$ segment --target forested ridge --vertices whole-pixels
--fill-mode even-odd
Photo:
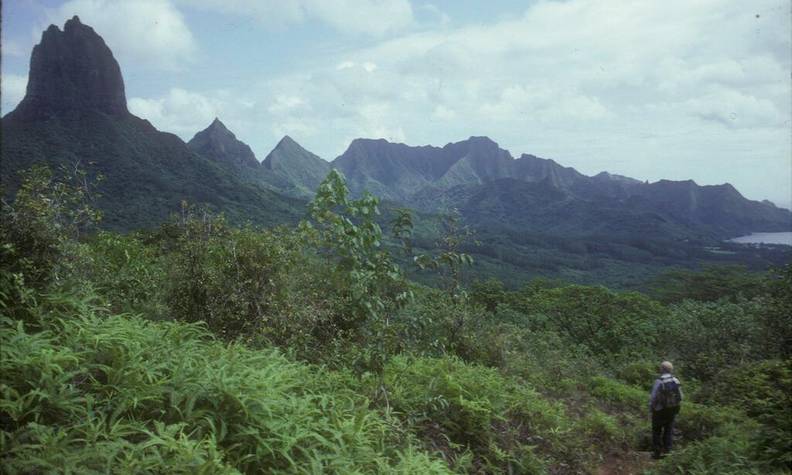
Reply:
[[[184,204],[169,222],[154,230],[122,234],[95,230],[101,215],[90,206],[94,197],[84,174],[56,175],[41,167],[28,170],[13,203],[3,203],[0,296],[2,331],[0,401],[2,464],[4,473],[592,473],[788,473],[792,462],[790,398],[792,391],[792,265],[758,275],[732,268],[667,274],[645,295],[536,279],[513,291],[494,279],[466,285],[461,277],[472,258],[459,250],[465,232],[450,224],[435,253],[419,255],[411,245],[412,217],[407,211],[395,212],[386,230],[377,225],[378,200],[370,195],[351,200],[342,176],[333,171],[320,186],[304,220],[297,225],[268,228],[228,225],[222,217]],[[657,463],[649,462],[648,392],[662,358],[674,361],[686,395],[678,421],[677,450]],[[434,289],[407,280],[400,261],[438,275],[441,285]]]

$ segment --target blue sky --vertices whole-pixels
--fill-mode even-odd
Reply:
[[[60,26],[75,13],[104,37],[122,66],[130,111],[187,140],[217,116],[262,159],[285,133],[327,160],[336,157],[354,137],[379,137],[415,145],[440,144],[486,134],[517,156],[524,152],[553,159],[591,175],[604,170],[645,180],[693,178],[700,184],[732,183],[749,198],[771,200],[788,208],[792,203],[792,120],[790,3],[786,0],[670,0],[666,1],[588,0],[543,1],[321,0],[16,0],[3,2],[2,111],[10,111],[24,94],[30,51],[50,22]]]

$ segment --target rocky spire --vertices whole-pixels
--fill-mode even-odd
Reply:
[[[40,43],[33,48],[26,95],[12,114],[23,120],[37,120],[51,117],[78,116],[86,112],[99,112],[114,116],[128,115],[123,80],[119,66],[111,51],[100,36],[90,27],[81,23],[79,17],[75,16],[65,23],[63,31],[53,24],[43,32]]]
[[[253,152],[248,145],[238,139],[219,119],[215,118],[207,128],[197,133],[188,143],[188,147],[195,152],[220,163],[228,164],[237,169],[250,168],[257,169],[260,165]]]

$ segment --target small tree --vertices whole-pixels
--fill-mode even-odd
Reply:
[[[58,281],[60,269],[73,255],[73,241],[79,237],[81,232],[100,220],[102,214],[92,207],[93,196],[90,182],[85,172],[77,165],[63,169],[57,178],[46,166],[34,166],[21,173],[22,183],[12,204],[3,200],[0,212],[0,311],[8,315],[17,314],[18,319],[24,319],[26,303],[34,299],[37,292]]]
[[[473,257],[461,251],[461,246],[474,234],[467,226],[463,225],[460,213],[455,209],[453,209],[444,216],[442,234],[438,242],[438,246],[442,251],[436,256],[424,255],[419,255],[414,258],[414,262],[422,269],[430,268],[438,271],[443,277],[446,290],[454,299],[466,299],[466,294],[462,287],[462,269],[464,265],[473,265]]]
[[[343,308],[339,327],[351,335],[367,336],[374,340],[364,353],[365,367],[381,376],[384,363],[388,354],[388,338],[392,314],[413,298],[400,267],[394,262],[388,251],[383,248],[383,232],[376,219],[379,214],[379,200],[367,192],[358,200],[349,199],[349,191],[340,172],[332,170],[321,184],[314,199],[309,206],[312,223],[305,222],[301,224],[304,235],[315,244],[319,253],[333,266],[328,272],[342,292]],[[403,219],[396,230],[402,236],[409,236],[412,221]],[[383,396],[387,399],[384,385],[379,385]]]
[[[22,183],[12,203],[2,202],[2,224],[0,228],[0,237],[3,242],[2,268],[6,271],[21,273],[29,286],[42,287],[53,278],[53,270],[63,256],[64,246],[68,241],[78,239],[82,233],[101,219],[101,212],[92,206],[96,196],[86,172],[77,165],[70,167],[63,167],[57,177],[47,166],[36,165],[21,173]]]

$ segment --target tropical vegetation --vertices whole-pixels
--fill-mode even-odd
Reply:
[[[413,217],[407,210],[390,211],[384,227],[377,197],[350,198],[343,176],[332,171],[319,188],[302,223],[272,228],[231,225],[222,216],[184,203],[168,222],[154,229],[123,234],[96,230],[101,216],[92,205],[95,196],[83,174],[55,174],[38,167],[27,172],[13,202],[3,203],[0,236],[0,445],[4,473],[620,473],[788,473],[792,466],[792,264],[759,275],[732,268],[667,273],[643,294],[537,279],[514,288],[492,278],[469,283],[463,277],[473,260],[464,251],[465,231],[451,221],[444,227],[442,242],[429,253],[414,245]],[[648,391],[661,359],[673,360],[686,394],[678,424],[677,449],[658,463],[649,461]],[[434,287],[418,284],[407,275],[439,274]]]

